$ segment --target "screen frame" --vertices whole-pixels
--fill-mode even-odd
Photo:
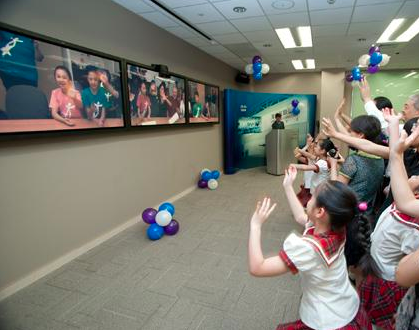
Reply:
[[[81,46],[47,36],[23,29],[0,22],[0,29],[8,32],[20,34],[26,37],[56,46],[61,47],[95,56],[99,57],[119,63],[120,67],[121,91],[121,102],[123,118],[123,126],[119,127],[106,127],[82,128],[66,129],[54,130],[32,131],[4,132],[0,133],[0,139],[6,139],[18,137],[42,137],[55,136],[78,135],[82,133],[92,134],[90,133],[117,131],[125,131],[128,129],[127,122],[127,107],[125,95],[124,76],[124,67],[125,59]]]
[[[129,60],[125,60],[124,75],[125,73],[124,81],[125,85],[124,89],[125,93],[125,101],[127,105],[127,111],[128,115],[127,120],[129,130],[135,130],[147,128],[152,127],[183,127],[188,124],[189,116],[188,102],[185,102],[185,123],[170,124],[168,123],[164,124],[146,125],[134,125],[136,126],[131,125],[131,117],[129,103],[128,77],[128,65],[139,67],[150,71],[157,72],[150,65],[146,65],[138,62]],[[170,76],[172,76],[176,78],[183,79],[185,87],[185,101],[187,100],[188,94],[187,88],[188,84],[188,78],[182,75],[174,73],[169,71]]]
[[[215,125],[220,124],[221,120],[220,120],[221,115],[220,102],[220,87],[216,85],[210,84],[199,80],[193,79],[189,79],[188,77],[187,82],[187,92],[186,96],[188,101],[187,104],[188,104],[187,108],[188,112],[187,121],[188,125],[194,126],[197,125]],[[190,122],[189,105],[189,82],[197,83],[206,86],[212,87],[217,89],[218,93],[217,103],[218,109],[218,121],[200,122]]]

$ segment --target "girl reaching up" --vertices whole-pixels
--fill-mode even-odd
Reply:
[[[258,277],[283,275],[289,271],[300,275],[303,292],[300,308],[300,314],[301,320],[286,324],[280,324],[276,329],[308,329],[328,330],[335,329],[373,329],[365,313],[360,307],[358,295],[349,282],[345,259],[343,252],[345,241],[345,227],[356,215],[357,200],[352,190],[340,182],[332,181],[322,182],[316,189],[307,206],[307,215],[298,200],[293,188],[293,183],[298,172],[294,166],[290,166],[286,172],[283,184],[295,221],[307,227],[303,235],[292,233],[286,238],[284,245],[278,256],[268,258],[264,258],[261,247],[261,230],[262,226],[274,209],[276,205],[271,206],[270,199],[265,198],[263,202],[259,202],[251,220],[248,252],[249,256],[249,269],[251,274]]]

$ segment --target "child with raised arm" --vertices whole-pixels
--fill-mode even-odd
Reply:
[[[294,274],[300,274],[303,293],[299,312],[302,319],[291,323],[278,325],[277,330],[295,329],[300,330],[309,329],[325,330],[340,329],[373,329],[364,311],[360,308],[358,295],[349,282],[345,259],[343,252],[345,240],[345,225],[356,217],[357,200],[351,189],[339,182],[333,181],[325,181],[318,186],[307,206],[307,215],[299,202],[292,187],[297,174],[295,166],[290,166],[284,177],[283,186],[293,214],[296,221],[307,227],[303,235],[292,233],[286,238],[283,247],[278,256],[268,258],[264,258],[261,247],[261,230],[262,226],[274,209],[276,205],[271,206],[270,199],[264,198],[263,203],[259,202],[251,220],[248,252],[249,258],[249,270],[252,275],[261,277],[282,275],[290,271]]]

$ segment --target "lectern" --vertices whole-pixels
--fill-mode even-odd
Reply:
[[[275,175],[282,175],[290,163],[295,163],[294,155],[293,151],[298,145],[298,129],[274,129],[266,135],[266,147],[267,169],[267,173]]]

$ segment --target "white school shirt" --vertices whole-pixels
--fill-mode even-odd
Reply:
[[[366,112],[368,115],[376,117],[380,122],[381,126],[381,131],[387,136],[389,135],[388,128],[388,122],[384,120],[383,112],[379,110],[374,102],[375,101],[370,100],[364,104],[364,108]],[[399,133],[401,132],[404,126],[404,124],[400,124],[399,127]]]
[[[316,166],[317,170],[313,173],[310,186],[310,193],[313,194],[315,190],[315,189],[320,183],[329,179],[330,177],[330,171],[329,166],[326,160],[320,159],[319,159],[313,164]]]
[[[347,271],[346,260],[343,252],[344,242],[340,250],[334,257],[329,267],[320,253],[315,251],[313,244],[306,237],[291,233],[286,239],[284,243],[284,251],[289,259],[297,269],[301,279],[301,284],[303,293],[299,311],[300,317],[303,323],[309,327],[318,330],[326,330],[335,329],[343,327],[352,321],[358,312],[360,301],[357,293],[350,283]]]
[[[304,188],[309,189],[310,189],[311,185],[312,175],[315,173],[312,171],[304,171]],[[308,165],[313,165],[314,163],[314,161],[312,159],[308,158]]]
[[[396,210],[394,204],[388,207],[381,215],[377,223],[374,231],[371,235],[371,255],[376,262],[381,274],[380,275],[384,280],[391,281],[395,281],[395,274],[399,261],[406,255],[416,251],[419,247],[419,225],[415,228],[414,224],[404,224],[402,219],[394,213]]]

